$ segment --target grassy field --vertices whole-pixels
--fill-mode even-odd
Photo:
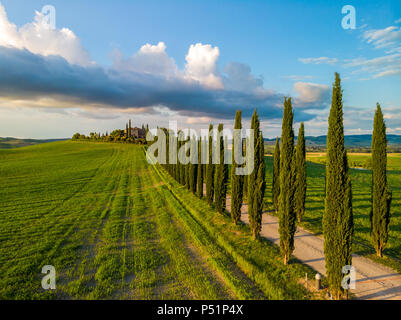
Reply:
[[[180,186],[158,167],[151,166],[146,162],[143,149],[139,146],[124,144],[77,142],[66,141],[9,150],[0,150],[0,280],[0,299],[238,299],[307,299],[316,297],[304,288],[301,280],[307,271],[312,276],[314,271],[295,261],[286,268],[282,264],[278,249],[267,241],[251,241],[249,227],[244,225],[233,226],[228,216],[220,215]],[[57,273],[57,291],[44,291],[41,287],[41,268],[45,265],[54,265]]]
[[[369,218],[370,208],[371,186],[371,170],[361,169],[351,169],[352,186],[353,194],[353,207],[355,228],[354,247],[354,252],[368,257],[374,260],[390,266],[401,272],[401,154],[390,154],[388,157],[388,179],[390,187],[393,193],[393,198],[391,210],[391,216],[389,240],[386,248],[383,253],[387,256],[383,259],[378,259],[374,254],[370,240],[370,222]],[[311,230],[318,233],[322,233],[322,216],[324,211],[325,157],[325,153],[309,153],[307,156],[307,182],[308,186],[305,217],[301,225],[307,229]],[[266,208],[271,209],[272,157],[266,157],[267,167],[267,178],[268,186],[266,194],[265,203]],[[354,163],[358,166],[362,166],[367,160],[370,154],[349,154],[350,163]]]

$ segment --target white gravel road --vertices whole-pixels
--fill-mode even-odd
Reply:
[[[352,264],[356,271],[356,276],[355,289],[351,290],[357,299],[370,300],[401,300],[401,275],[392,269],[368,259],[354,254]],[[326,275],[323,247],[323,236],[317,235],[298,227],[295,237],[295,248],[293,255],[299,260],[308,265],[321,274]],[[274,216],[264,213],[263,215],[261,235],[279,246],[278,218]],[[249,223],[246,204],[242,206],[242,211],[241,220],[245,223]],[[228,196],[227,203],[227,210],[230,211],[231,200]]]

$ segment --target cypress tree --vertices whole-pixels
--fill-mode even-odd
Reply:
[[[248,216],[253,238],[256,239],[260,233],[262,216],[263,202],[264,188],[265,186],[263,174],[265,169],[264,166],[264,149],[263,138],[260,129],[260,124],[257,112],[255,108],[251,121],[251,129],[253,129],[254,135],[253,140],[254,138],[254,169],[248,176],[247,200],[248,206]],[[248,152],[252,150],[247,149],[247,158],[249,158]]]
[[[254,190],[256,182],[256,176],[255,172],[257,171],[257,167],[254,166],[253,171],[248,174],[247,178],[248,182],[247,193],[248,215],[250,226],[252,233],[254,239],[256,239],[257,235],[255,231],[255,227],[253,208],[253,202]],[[255,129],[255,125],[256,109],[252,116],[251,121],[251,129],[254,129],[254,138],[257,137],[257,132]],[[249,152],[252,152],[251,148],[250,150],[250,145],[247,145],[247,161],[251,161],[250,157],[249,156]],[[256,158],[254,153],[254,163],[256,162],[255,158]],[[256,143],[254,145],[254,150],[252,151],[255,151]]]
[[[204,153],[203,157],[202,155],[202,159],[203,165],[202,163],[203,173],[203,178],[205,186],[204,195],[205,197],[206,191],[206,186],[207,168],[207,163],[209,155],[208,152],[208,138],[206,137],[204,137],[202,144],[202,149]]]
[[[131,137],[132,136],[131,127],[131,120],[129,120],[129,128],[128,137]]]
[[[232,157],[231,180],[231,216],[234,224],[237,224],[240,219],[241,215],[241,210],[243,199],[243,175],[239,175],[236,173],[236,169],[242,167],[242,165],[235,163],[235,155],[242,156],[243,151],[242,148],[242,140],[240,132],[234,132],[234,139],[232,148]],[[236,111],[235,121],[234,125],[234,129],[242,129],[241,118],[241,111]],[[239,146],[237,145],[241,142]]]
[[[128,138],[129,131],[128,128],[128,124],[126,124],[126,138]]]
[[[191,189],[190,184],[190,162],[186,164],[185,165],[185,185],[188,190],[190,190]],[[191,153],[190,147],[188,143],[187,143],[190,139],[190,137],[188,136],[185,142],[186,142],[185,147],[186,152],[186,156],[190,159]]]
[[[327,139],[326,183],[326,187],[325,210],[323,216],[324,248],[327,277],[330,291],[334,298],[339,299],[343,291],[341,284],[343,278],[342,269],[344,266],[352,264],[352,258],[351,253],[352,247],[353,223],[352,200],[351,180],[349,174],[349,170],[346,151],[344,145],[343,108],[341,83],[339,74],[335,72],[335,81],[333,85],[331,106]]]
[[[213,202],[214,196],[214,182],[215,166],[213,163],[213,138],[212,136],[213,126],[211,123],[209,126],[208,147],[208,155],[209,157],[206,172],[206,199],[210,206]]]
[[[186,176],[186,165],[182,164],[180,164],[180,183],[184,186],[185,186]]]
[[[278,211],[279,204],[280,184],[280,151],[279,140],[277,136],[276,140],[273,157],[273,171],[272,192],[272,200],[274,209],[277,215]]]
[[[177,175],[177,158],[175,157],[173,158],[172,156],[170,165],[171,169],[171,173],[172,177],[176,180],[177,178],[176,173]],[[173,152],[171,153],[174,153],[174,148],[175,150],[177,147],[177,138],[174,132],[174,131],[169,130],[170,132],[170,140],[171,144],[170,148],[173,149]],[[142,125],[143,127],[145,126],[143,125]],[[172,162],[174,161],[175,163]]]
[[[191,182],[190,178],[191,172],[190,168],[191,164],[189,162],[186,166],[186,175],[185,180],[186,180],[185,184],[187,189],[190,190],[191,190]]]
[[[163,129],[164,133],[165,133],[166,141],[166,151],[165,149],[166,155],[166,162],[165,167],[168,172],[170,172],[170,167],[169,162],[170,164],[169,154],[169,150],[170,146],[169,141],[169,134],[170,134],[169,130],[165,129]]]
[[[208,154],[207,148],[208,142],[207,137],[205,137],[203,142],[203,149],[205,153],[205,158],[201,161],[203,161],[202,168],[203,166],[203,179],[205,184],[206,184],[207,170],[207,159],[209,155]]]
[[[263,136],[261,132],[260,132],[256,148],[255,155],[258,159],[258,166],[253,170],[256,170],[256,178],[255,189],[253,197],[254,222],[253,231],[258,235],[261,230],[261,226],[263,209],[263,205],[264,201],[263,201],[265,189],[265,173],[264,150],[264,145]]]
[[[186,164],[185,167],[185,186],[189,191],[190,189],[190,182],[189,178],[190,172],[190,167],[189,169],[190,164]]]
[[[379,103],[377,103],[377,109],[375,113],[372,140],[372,206],[370,214],[371,228],[371,234],[372,242],[377,254],[381,258],[388,239],[390,216],[390,208],[392,199],[392,195],[387,182],[387,174],[386,170],[387,164],[387,149],[386,126],[383,118],[383,114]]]
[[[297,217],[299,222],[301,222],[304,215],[305,209],[305,205],[307,185],[306,164],[306,153],[305,144],[304,127],[304,123],[301,123],[297,140],[296,153],[296,190],[295,197],[296,211]]]
[[[244,198],[247,198],[248,194],[247,189],[248,191],[248,175],[244,175],[243,180],[244,180],[243,185],[243,194]],[[249,143],[249,138],[247,137],[245,138],[244,149],[244,154],[247,155],[247,147]]]
[[[183,163],[181,165],[181,184],[184,186],[186,186],[187,178],[187,164]],[[182,141],[181,142],[183,149],[184,147],[185,155],[189,154],[188,153],[187,147],[186,145],[187,139],[184,134],[183,132],[182,135],[182,139],[186,139]]]
[[[228,166],[224,162],[225,145],[224,141],[223,132],[223,124],[218,124],[218,134],[216,146],[216,155],[219,154],[219,161],[216,165],[215,179],[214,184],[215,200],[216,208],[219,213],[223,213],[226,207],[227,180],[228,176]]]
[[[198,163],[197,182],[197,193],[199,198],[203,198],[203,173],[202,154],[202,149],[204,145],[202,142],[202,141],[201,137],[199,140],[198,157]]]
[[[177,182],[180,182],[180,164],[179,160],[178,151],[180,147],[179,136],[180,133],[178,132],[176,139],[177,151],[177,156],[176,154],[177,159],[176,161],[175,178]]]
[[[198,161],[198,155],[197,148],[198,150],[197,144],[197,140],[193,136],[191,143],[191,151],[190,149],[191,160],[189,166],[189,177],[190,191],[195,194],[197,189],[197,185]]]
[[[181,185],[183,185],[185,186],[185,167],[184,163],[181,161],[179,161],[180,165],[180,177],[179,177]],[[180,143],[180,148],[182,148],[185,142],[186,141],[182,141],[183,137],[184,139],[184,134],[181,130],[180,135],[180,139],[179,137]],[[178,156],[180,157],[179,153]]]
[[[296,229],[296,214],[294,201],[295,191],[294,147],[293,116],[292,105],[291,98],[285,98],[282,125],[281,147],[280,158],[280,183],[279,206],[279,223],[280,245],[280,250],[283,257],[284,264],[287,265],[292,253],[294,249],[294,236]]]

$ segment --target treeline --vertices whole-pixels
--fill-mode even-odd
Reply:
[[[345,146],[345,148],[348,154],[357,153],[371,153],[372,151],[371,147],[369,147]],[[306,148],[306,152],[314,153],[323,153],[327,151],[327,150],[326,146],[308,146],[307,144]],[[387,153],[401,153],[401,146],[397,145],[388,145],[387,148]],[[273,155],[275,146],[269,142],[269,144],[265,144],[265,154],[268,155]]]
[[[132,134],[131,120],[130,119],[126,126],[126,130],[118,129],[114,130],[109,134],[107,130],[105,133],[90,132],[88,136],[83,135],[85,134],[76,133],[72,136],[72,140],[88,140],[98,142],[115,142],[126,143],[143,144],[141,145],[147,144],[146,138],[146,134],[147,134],[149,130],[148,125],[142,125],[142,130],[146,132],[143,138],[135,137]]]
[[[343,104],[340,76],[336,72],[332,92],[332,98],[327,139],[325,202],[325,209],[322,220],[323,226],[326,271],[330,292],[335,299],[339,299],[345,296],[346,292],[341,284],[344,277],[343,267],[352,265],[352,240],[354,229],[352,202],[352,192],[347,151],[344,145]],[[294,150],[294,136],[292,128],[293,113],[290,99],[285,98],[280,151],[278,138],[273,152],[274,156],[272,195],[274,208],[278,213],[279,219],[280,249],[286,264],[294,249],[294,236],[296,228],[296,219],[300,222],[305,211],[306,180],[304,124],[300,126],[296,147]],[[377,105],[373,123],[372,148],[372,159],[363,165],[372,169],[372,183],[370,216],[371,228],[371,240],[378,256],[382,257],[388,239],[390,216],[390,208],[392,196],[387,183],[387,146],[386,129],[380,105]]]
[[[344,297],[347,291],[342,287],[343,267],[352,265],[352,239],[354,230],[351,183],[347,153],[344,144],[343,105],[340,76],[336,72],[332,92],[332,98],[327,139],[325,209],[323,217],[324,248],[327,278],[331,295],[336,299]],[[294,237],[297,225],[304,217],[307,185],[305,153],[306,155],[304,124],[300,126],[296,146],[294,142],[293,119],[294,115],[291,98],[285,98],[283,114],[281,140],[277,138],[273,151],[273,181],[271,186],[273,207],[279,217],[280,250],[284,264],[288,264],[294,249]],[[188,162],[183,163],[177,159],[166,159],[168,164],[161,164],[169,174],[192,193],[205,200],[220,213],[225,213],[228,186],[229,166],[223,162],[227,141],[221,133],[215,142],[210,133],[208,138],[199,139],[195,147],[185,148],[185,155]],[[254,170],[248,175],[236,175],[236,169],[245,166],[235,162],[235,152],[247,155],[246,144],[238,151],[233,143],[231,174],[231,215],[233,223],[237,224],[240,220],[243,201],[247,200],[250,229],[253,239],[257,239],[261,231],[262,216],[264,205],[264,195],[266,187],[265,176],[264,143],[257,111],[256,109],[251,118],[251,129],[254,129]],[[370,214],[372,242],[378,256],[382,257],[388,237],[390,215],[391,193],[387,184],[386,167],[387,159],[386,150],[387,146],[386,129],[380,106],[378,103],[374,120],[374,127],[372,139],[372,202]],[[168,139],[173,133],[166,129],[158,129],[164,131],[169,142],[174,141],[178,149],[189,141],[190,137],[183,137],[181,131],[172,139]],[[237,110],[234,125],[234,129],[242,129],[241,112]],[[202,162],[200,158],[204,147],[207,152],[208,163]],[[220,157],[218,163],[212,163],[212,155],[213,149]],[[218,132],[222,133],[224,124],[218,124]],[[168,156],[170,147],[168,141],[166,153]],[[209,134],[213,129],[212,123],[209,127]],[[199,161],[193,161],[197,156]]]

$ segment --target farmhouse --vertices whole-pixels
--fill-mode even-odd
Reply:
[[[142,128],[134,127],[135,128],[131,128],[130,136],[134,137],[135,138],[145,139],[146,137],[146,130]],[[127,132],[126,128],[124,131],[125,135]]]

